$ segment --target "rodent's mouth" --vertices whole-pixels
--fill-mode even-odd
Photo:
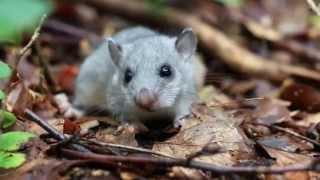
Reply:
[[[137,104],[135,104],[139,110],[147,112],[154,112],[159,110],[162,109],[159,103],[160,102],[156,102],[152,104],[144,104],[146,105],[142,104],[135,103]]]
[[[137,106],[140,110],[149,112],[153,112],[157,110],[157,108],[153,106],[142,106],[137,104]]]

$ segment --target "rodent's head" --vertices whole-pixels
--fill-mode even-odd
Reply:
[[[147,37],[125,44],[120,45],[114,40],[109,38],[107,41],[111,58],[118,69],[116,73],[118,73],[118,83],[122,83],[122,87],[125,92],[127,102],[130,106],[149,111],[155,111],[164,108],[172,107],[183,90],[187,92],[188,84],[193,83],[192,60],[196,50],[197,43],[197,39],[192,30],[190,29],[184,29],[177,37],[157,36]]]

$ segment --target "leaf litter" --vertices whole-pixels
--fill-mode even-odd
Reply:
[[[39,40],[42,55],[49,64],[49,72],[38,62],[40,54],[32,50],[30,55],[20,60],[16,68],[18,75],[7,83],[6,91],[5,109],[17,115],[17,123],[11,128],[32,132],[40,137],[23,146],[27,154],[27,162],[20,168],[6,172],[5,177],[16,179],[23,179],[98,178],[130,179],[141,178],[174,178],[207,179],[239,174],[232,171],[228,173],[211,172],[188,166],[172,165],[168,166],[145,162],[139,158],[172,157],[191,162],[195,161],[223,167],[252,167],[254,173],[259,166],[276,167],[285,167],[289,165],[300,165],[317,159],[319,150],[315,142],[319,142],[319,90],[314,83],[296,79],[277,84],[267,78],[257,79],[254,74],[242,76],[241,72],[227,68],[220,62],[213,64],[210,58],[203,56],[209,73],[214,70],[232,74],[230,85],[226,86],[225,82],[215,82],[201,88],[199,94],[203,103],[195,104],[185,126],[178,130],[169,126],[156,132],[139,125],[121,124],[110,117],[102,116],[85,116],[80,118],[64,117],[66,106],[71,106],[74,81],[79,69],[80,60],[94,48],[83,47],[87,37],[81,37],[82,33],[105,28],[107,33],[124,28],[128,22],[116,19],[111,15],[106,15],[102,19],[98,13],[89,16],[97,21],[95,27],[88,27],[79,20],[77,29],[70,28],[69,24],[59,24],[55,30],[46,23]],[[291,2],[293,10],[302,16],[293,19],[291,14],[278,7],[278,1],[257,3],[253,1],[245,5],[246,19],[237,19],[230,14],[225,15],[231,22],[234,32],[226,31],[224,33],[233,35],[234,39],[240,40],[249,49],[254,46],[257,54],[268,57],[273,57],[282,63],[295,64],[309,68],[319,63],[311,60],[303,62],[280,46],[281,52],[277,54],[275,49],[284,36],[289,36],[292,41],[300,42],[299,38],[309,36],[305,18],[307,10],[301,1]],[[320,177],[316,172],[306,171],[286,172],[280,175],[257,173],[255,177],[267,179],[310,179]],[[53,138],[51,134],[25,115],[25,109],[30,109],[59,133],[64,134],[66,138],[60,142]],[[101,155],[112,155],[112,157],[127,157],[128,162],[95,160],[86,154],[86,150]],[[253,45],[254,39],[235,30],[245,24],[248,31],[257,38],[274,43],[275,47],[269,48],[262,40]],[[75,6],[59,2],[57,13],[52,19],[57,20],[57,16],[65,17],[66,10]],[[211,9],[220,9],[225,7],[204,1],[193,5],[200,7],[207,6],[206,10]],[[57,83],[58,91],[52,91],[45,74],[51,74]],[[65,150],[76,150],[83,153],[82,158],[68,157]],[[87,18],[83,11],[95,11],[94,6],[80,3],[83,10],[76,12]],[[5,50],[7,60],[17,57],[14,51]],[[272,18],[281,17],[269,24],[264,17]],[[138,158],[141,163],[129,161],[130,157]],[[308,37],[309,43],[315,46],[314,38]],[[199,15],[205,21],[209,21],[203,13]],[[62,33],[54,33],[64,28],[68,29]],[[218,17],[213,11],[206,13]],[[222,25],[218,20],[210,23]],[[263,26],[268,27],[270,31],[266,31]],[[288,4],[287,0],[280,3]],[[74,40],[80,37],[81,41]],[[228,9],[232,12],[239,11]]]

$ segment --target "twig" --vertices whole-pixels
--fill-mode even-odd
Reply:
[[[168,155],[160,152],[152,151],[147,149],[136,147],[129,146],[118,144],[109,143],[94,141],[96,140],[89,140],[85,141],[84,139],[84,143],[89,142],[87,143],[92,143],[98,145],[110,148],[114,148],[121,149],[128,151],[132,151],[134,152],[150,154],[155,155],[162,157],[169,158],[175,158],[173,157]]]
[[[25,112],[26,116],[30,118],[30,120],[31,120],[36,123],[45,130],[55,139],[61,142],[62,145],[67,144],[71,147],[81,152],[92,152],[80,144],[73,143],[73,141],[72,137],[67,139],[63,134],[58,131],[53,127],[47,123],[48,122],[42,119],[37,115],[30,110],[26,108]]]
[[[318,72],[294,65],[283,64],[260,57],[250,52],[229,38],[220,31],[213,27],[196,16],[183,12],[180,10],[168,7],[164,8],[161,12],[154,15],[150,7],[142,2],[138,1],[108,0],[81,0],[86,3],[104,11],[105,12],[110,12],[136,20],[156,22],[161,25],[169,26],[190,27],[197,33],[200,41],[212,56],[219,55],[223,61],[235,70],[247,74],[260,76],[277,81],[282,81],[290,75],[294,75],[315,80],[320,81],[320,73]]]
[[[237,17],[231,17],[233,20],[238,22],[242,24],[256,37],[260,39],[266,40],[271,43],[275,46],[290,52],[295,55],[297,55],[312,60],[320,61],[320,53],[316,48],[312,48],[307,46],[300,42],[292,39],[288,39],[284,38],[282,34],[276,30],[270,27],[265,27],[262,25],[256,22],[244,15],[240,12],[236,11],[231,12],[233,13],[237,13]]]
[[[126,164],[129,163],[145,165],[146,164],[150,165],[151,164],[156,165],[162,167],[169,167],[178,166],[196,169],[208,171],[220,174],[233,173],[269,173],[276,174],[295,171],[320,171],[320,170],[317,166],[318,164],[318,160],[313,161],[304,163],[285,166],[279,167],[269,166],[241,167],[218,166],[218,165],[202,162],[192,160],[189,162],[185,159],[174,159],[158,158],[130,156],[103,155],[92,153],[83,153],[72,150],[66,149],[61,149],[61,153],[69,157],[74,158],[94,161],[98,163],[108,163],[113,162],[124,163]]]
[[[307,0],[307,2],[310,8],[319,16],[320,16],[320,9],[316,4],[314,1],[315,0]]]
[[[91,41],[92,40],[94,44],[98,42],[101,38],[97,35],[91,32],[83,30],[75,26],[70,25],[62,22],[58,20],[53,19],[49,19],[44,25],[44,27],[45,27],[52,30],[65,33],[66,34],[74,36],[78,39],[82,39],[86,37],[89,37]]]
[[[19,58],[18,58],[19,60],[21,56],[22,57],[32,45],[38,38],[39,37],[41,28],[44,22],[47,17],[47,16],[45,13],[40,20],[40,21],[33,34],[30,40],[27,44],[27,45],[22,48],[24,49],[21,49],[19,53]]]
[[[82,152],[66,149],[59,149],[63,154],[73,158],[76,158],[93,161],[100,163],[105,163],[110,165],[110,162],[118,162],[140,164],[145,164],[149,163],[166,167],[179,166],[197,169],[209,171],[222,174],[229,173],[281,173],[293,171],[319,171],[320,169],[317,168],[318,160],[301,164],[298,164],[281,167],[269,167],[265,166],[249,167],[236,167],[218,166],[213,164],[205,163],[197,161],[185,159],[171,158],[160,158],[142,157],[126,156],[106,155],[102,155],[86,151]],[[26,109],[25,113],[35,122],[38,124],[58,140],[64,140],[65,138],[62,134],[58,132],[48,124],[40,118],[30,110]],[[128,148],[127,146],[122,148]]]
[[[306,141],[309,142],[318,147],[320,147],[320,143],[314,140],[307,137],[303,136],[298,133],[292,131],[288,129],[284,128],[281,127],[276,125],[274,125],[270,126],[270,127],[275,129],[279,131],[281,131],[293,136]]]
[[[26,108],[25,113],[29,119],[36,123],[49,133],[54,138],[59,141],[63,141],[65,140],[65,136],[50,125],[45,121],[43,120],[37,115],[30,110]]]
[[[128,146],[117,144],[107,143],[90,140],[81,139],[77,144],[81,145],[90,143],[106,147],[111,148],[115,148],[124,150],[128,151],[132,151],[140,153],[144,153],[156,155],[161,157],[170,158],[174,158],[174,157],[158,152],[157,152],[142,148]],[[25,113],[32,121],[36,123],[49,133],[52,137],[59,141],[65,141],[66,139],[66,137],[61,133],[54,128],[44,120],[30,110],[26,108]]]

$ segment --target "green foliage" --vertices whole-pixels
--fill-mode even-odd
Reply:
[[[25,154],[21,153],[16,153],[4,152],[0,151],[0,168],[7,169],[11,168],[15,168],[21,165],[26,159]]]
[[[16,119],[15,115],[10,112],[4,111],[5,110],[0,110],[1,126],[1,128],[8,128],[15,124],[16,120]],[[0,60],[0,79],[6,78],[10,76],[12,72],[10,67],[7,64]],[[4,99],[6,95],[5,94],[1,89],[0,92],[0,100],[2,100]]]
[[[42,15],[50,13],[52,9],[52,5],[49,0],[1,0],[0,4],[0,42],[4,42],[17,43],[21,40],[22,33],[31,31],[35,28],[39,21]]]
[[[35,135],[27,132],[14,131],[12,132],[8,132],[0,135],[0,168],[6,169],[11,168],[15,168],[19,166],[23,163],[24,163],[26,159],[26,155],[22,153],[14,152],[15,151],[19,150],[21,146],[25,143],[31,138],[35,137]]]
[[[8,132],[0,135],[0,151],[14,151],[19,150],[19,148],[31,138],[35,137],[35,135],[31,133],[27,132],[17,131],[11,131],[13,132]]]
[[[244,4],[245,0],[214,0],[216,1],[225,5],[225,6],[236,7],[240,7]]]
[[[2,120],[1,124],[1,128],[5,129],[10,127],[14,125],[16,121],[16,118],[14,114],[10,112],[2,110],[0,112],[0,116]]]
[[[4,63],[1,59],[0,61],[0,79],[6,78],[10,76],[11,74],[11,68],[7,65],[9,64]],[[1,32],[1,27],[0,30]],[[1,20],[1,16],[0,18]]]

